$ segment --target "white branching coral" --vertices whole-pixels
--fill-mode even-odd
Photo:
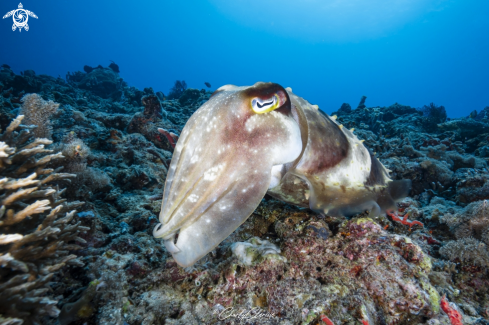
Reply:
[[[24,117],[20,114],[0,137],[0,325],[13,324],[40,324],[40,317],[45,316],[58,317],[57,300],[50,299],[45,295],[50,291],[49,282],[57,271],[66,265],[83,265],[71,251],[82,248],[75,243],[85,241],[77,235],[90,229],[74,222],[75,207],[84,204],[80,202],[67,202],[59,197],[62,191],[49,184],[53,181],[72,178],[74,175],[47,168],[47,164],[63,156],[45,148],[45,145],[52,144],[51,140],[40,138],[33,139],[30,127],[22,126],[21,122]]]

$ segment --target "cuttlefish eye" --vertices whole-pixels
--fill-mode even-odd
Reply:
[[[276,109],[282,106],[286,102],[287,98],[283,91],[279,91],[275,93],[270,97],[265,99],[258,97],[253,98],[251,101],[251,106],[254,112],[258,114],[266,113]]]

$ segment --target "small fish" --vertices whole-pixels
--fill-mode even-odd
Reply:
[[[209,88],[211,88],[211,84],[208,82],[204,82],[205,85]]]
[[[389,178],[388,171],[351,131],[304,99],[294,94],[290,88],[284,88],[278,84],[259,82],[252,86],[240,87],[228,85],[219,88],[191,117],[183,129],[176,145],[167,176],[159,219],[161,223],[154,228],[153,235],[164,240],[165,246],[179,265],[183,267],[191,266],[212,250],[242,224],[253,212],[266,194],[288,203],[311,209],[318,213],[333,216],[350,216],[369,210],[371,215],[377,216],[383,211],[395,211],[397,202],[407,196],[411,186],[410,180],[393,181]]]

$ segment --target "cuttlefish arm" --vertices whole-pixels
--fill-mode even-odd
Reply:
[[[295,161],[301,152],[303,143],[297,117],[286,90],[277,84],[269,83],[258,83],[250,87],[223,86],[210,99],[194,113],[184,128],[176,145],[165,185],[160,221],[153,231],[155,237],[164,239],[167,248],[172,254],[176,262],[183,267],[190,266],[212,250],[246,220],[256,208],[270,187],[276,186],[280,182],[283,165]]]

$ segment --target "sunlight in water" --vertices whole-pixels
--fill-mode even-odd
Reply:
[[[325,41],[360,41],[384,36],[411,21],[431,12],[442,10],[450,0],[300,0],[235,0],[231,1],[225,0],[211,0],[222,13],[243,25],[277,34],[318,42]]]

